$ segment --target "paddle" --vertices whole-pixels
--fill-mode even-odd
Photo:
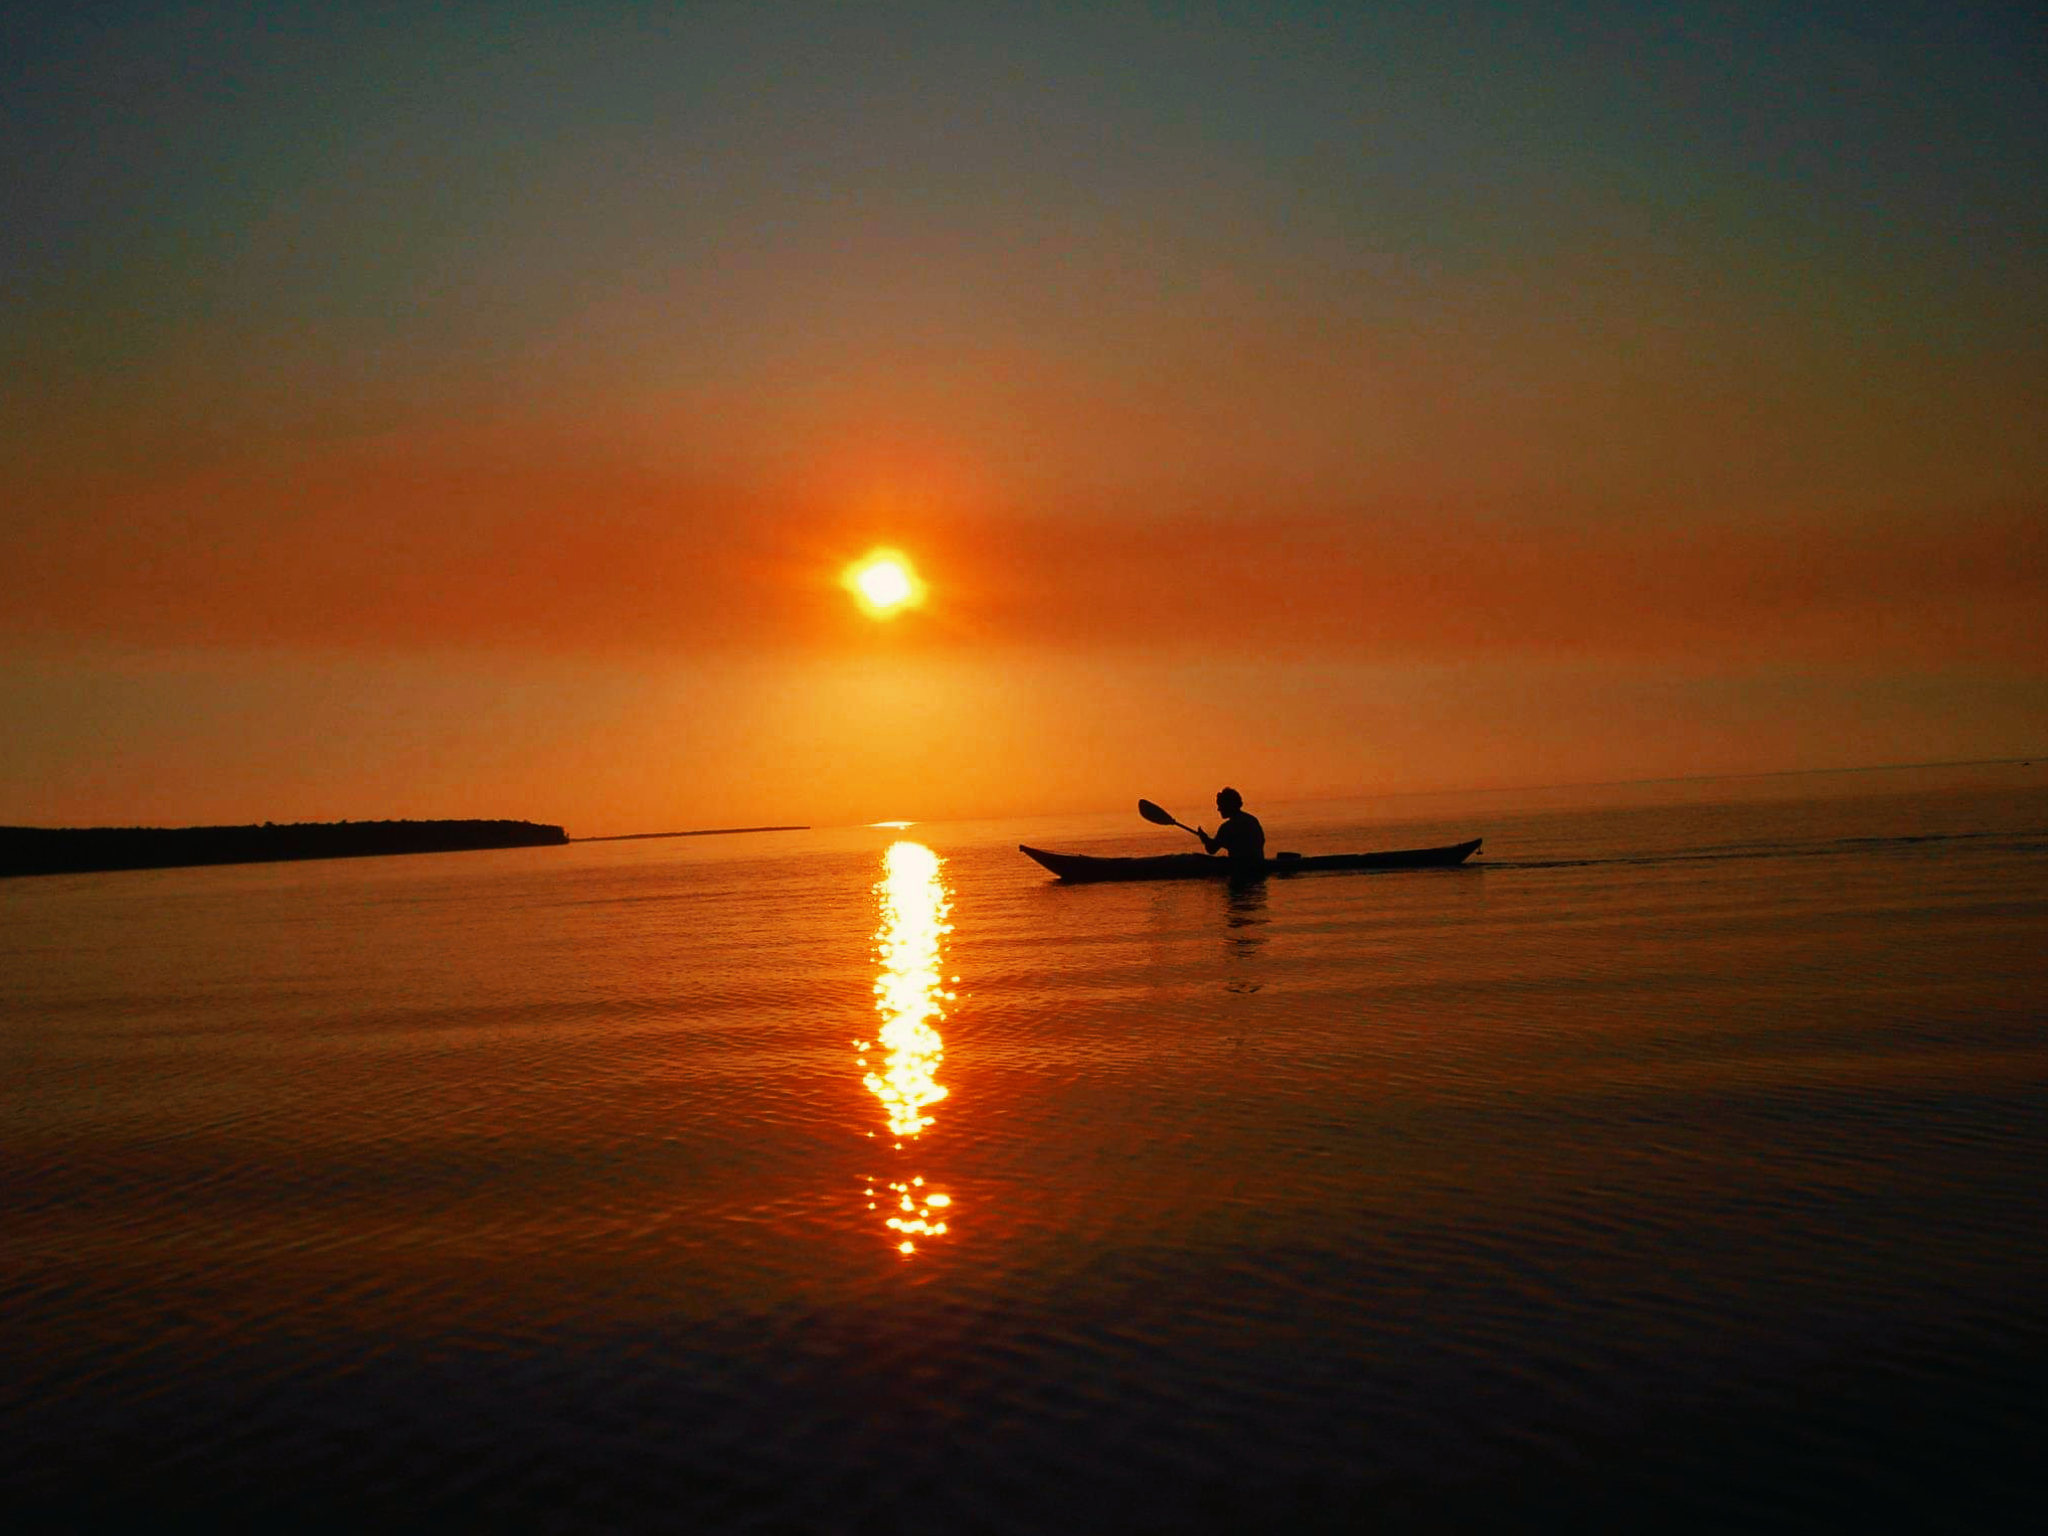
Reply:
[[[1140,797],[1138,801],[1139,813],[1143,819],[1158,825],[1172,825],[1199,837],[1204,835],[1195,828],[1191,828],[1180,822],[1158,805]]]

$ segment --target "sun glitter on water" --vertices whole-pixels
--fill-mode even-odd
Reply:
[[[854,596],[865,613],[874,618],[888,618],[922,604],[926,588],[906,557],[896,550],[876,549],[849,565],[842,575],[842,583]]]
[[[935,1077],[943,1056],[943,1041],[935,1025],[953,994],[945,990],[940,969],[944,937],[951,933],[949,897],[939,875],[941,860],[925,846],[905,840],[891,845],[884,858],[883,878],[875,886],[883,918],[875,939],[879,968],[874,988],[881,1024],[876,1039],[854,1042],[867,1090],[881,1102],[886,1114],[892,1150],[900,1152],[935,1122],[927,1109],[948,1096]],[[885,1179],[890,1194],[883,1196],[871,1176],[865,1193],[871,1210],[886,1203],[893,1209],[883,1220],[901,1254],[914,1254],[918,1238],[945,1236],[951,1196],[929,1188],[923,1175]]]

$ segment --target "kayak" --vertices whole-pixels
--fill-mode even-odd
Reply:
[[[1479,850],[1483,838],[1440,847],[1351,854],[1306,856],[1282,854],[1251,870],[1236,870],[1229,859],[1195,852],[1136,857],[1105,857],[1055,853],[1020,844],[1018,849],[1064,881],[1078,883],[1089,882],[1231,877],[1257,877],[1323,871],[1404,869],[1457,866]]]

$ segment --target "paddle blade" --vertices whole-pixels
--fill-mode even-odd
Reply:
[[[1141,797],[1138,801],[1138,811],[1142,818],[1157,825],[1168,826],[1180,825],[1173,816],[1159,806]]]

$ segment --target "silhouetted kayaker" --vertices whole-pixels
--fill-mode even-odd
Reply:
[[[1263,868],[1265,839],[1262,826],[1256,817],[1243,809],[1242,797],[1234,788],[1226,787],[1216,795],[1216,806],[1223,819],[1214,837],[1201,828],[1196,829],[1206,851],[1212,855],[1220,851],[1228,855],[1234,868]]]

